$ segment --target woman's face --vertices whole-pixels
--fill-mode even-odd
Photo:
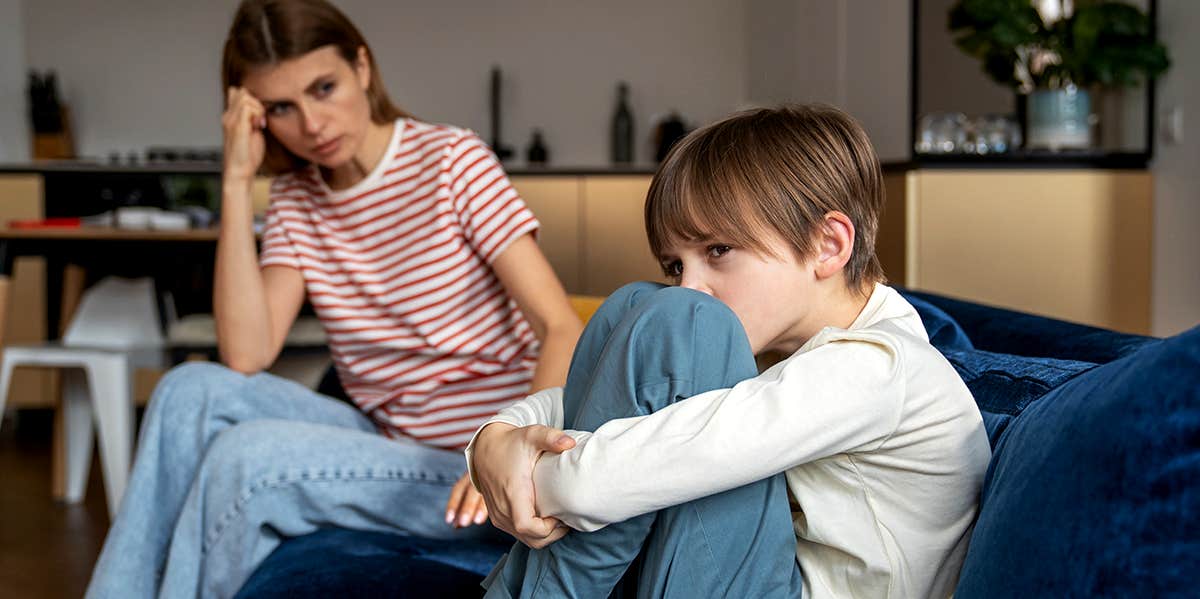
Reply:
[[[344,165],[353,158],[361,146],[370,126],[370,107],[366,93],[371,75],[365,48],[360,48],[357,59],[352,63],[346,61],[334,45],[319,48],[301,56],[249,71],[243,82],[244,87],[264,105],[267,127],[274,137],[287,149],[301,158],[330,169]]]

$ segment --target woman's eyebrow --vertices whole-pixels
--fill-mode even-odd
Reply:
[[[330,72],[316,76],[309,85],[305,88],[307,92],[311,92],[317,89],[321,85],[334,79],[334,73]]]

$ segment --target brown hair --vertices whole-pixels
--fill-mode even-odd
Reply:
[[[664,247],[673,240],[697,240],[716,235],[735,245],[770,254],[762,235],[772,230],[787,241],[801,260],[813,255],[813,241],[826,214],[834,210],[847,214],[855,229],[851,256],[844,270],[848,287],[857,292],[868,292],[868,285],[885,279],[875,253],[875,239],[884,196],[880,164],[868,137],[856,121],[838,109],[822,105],[787,105],[776,108],[750,110],[734,115],[689,134],[674,147],[656,173],[645,202],[645,227],[653,254],[661,257]]]
[[[298,57],[325,46],[334,45],[347,62],[354,64],[358,57],[359,48],[365,48],[372,75],[366,93],[369,101],[371,120],[377,124],[384,124],[409,115],[394,105],[388,96],[373,55],[361,33],[341,11],[325,0],[244,0],[236,12],[224,46],[222,65],[223,89],[240,85],[250,69],[277,64],[282,61]],[[269,174],[280,174],[304,168],[309,163],[290,152],[267,132],[263,171]]]

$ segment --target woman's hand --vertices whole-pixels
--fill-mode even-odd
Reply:
[[[224,137],[224,175],[227,181],[243,182],[248,183],[252,181],[263,161],[265,152],[265,138],[262,130],[266,125],[265,109],[261,102],[250,94],[245,88],[231,86],[227,92],[227,107],[222,118]]]
[[[546,451],[560,453],[574,447],[575,440],[559,430],[539,425],[518,428],[502,423],[493,423],[485,427],[477,436],[472,454],[472,464],[478,485],[494,525],[509,533],[531,548],[540,549],[556,541],[569,532],[568,528],[555,518],[544,518],[537,516],[535,508],[535,492],[532,476],[536,461]]]
[[[465,473],[452,488],[446,508],[446,523],[458,528],[463,528],[473,525],[479,525],[485,523],[488,518],[488,512],[482,496],[471,483],[469,473]]]

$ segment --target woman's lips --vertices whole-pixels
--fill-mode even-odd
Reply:
[[[328,156],[336,152],[340,145],[342,138],[338,137],[330,141],[315,147],[314,152],[319,155],[324,156]]]

